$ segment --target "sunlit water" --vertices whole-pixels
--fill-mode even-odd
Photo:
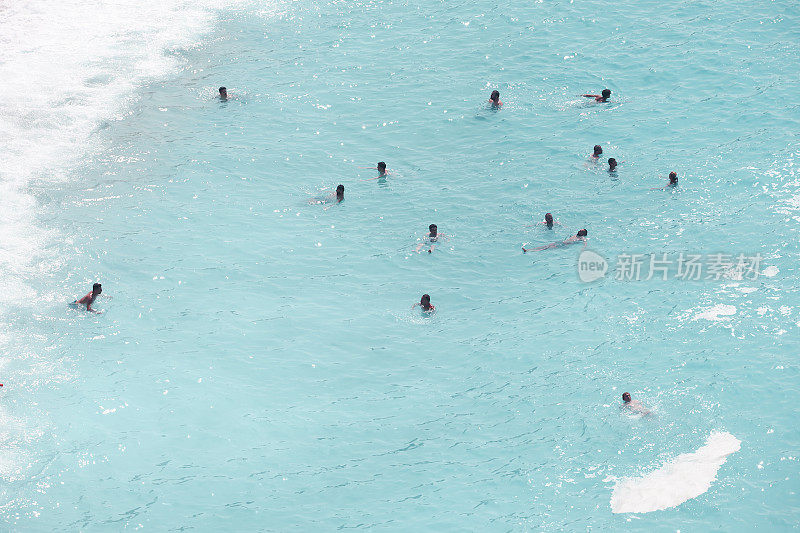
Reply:
[[[1,11],[5,102],[0,117],[6,161],[0,170],[0,350],[0,447],[0,513],[3,530],[328,530],[352,528],[410,531],[790,529],[800,520],[798,501],[798,229],[800,225],[800,106],[797,93],[800,41],[796,5],[779,2],[543,2],[504,6],[486,2],[297,2],[261,5],[184,3],[9,7]],[[613,268],[619,253],[762,254],[758,279],[616,281]],[[520,249],[562,239],[588,228],[589,248],[612,263],[606,279],[584,284],[577,277],[578,246],[525,254]],[[647,513],[631,484],[664,473],[667,509]],[[104,283],[97,316],[66,307],[95,280]],[[586,160],[595,143],[622,163],[615,176]],[[447,237],[431,254],[414,252],[431,222]],[[704,458],[695,480],[671,475],[669,467],[695,456]],[[343,183],[347,200],[328,209],[307,202]],[[636,418],[619,409],[624,390],[654,411]],[[612,102],[597,106],[576,95],[611,88]],[[437,311],[428,317],[410,307],[428,292]],[[677,192],[655,190],[673,169],[681,176]],[[742,444],[717,451],[707,443],[718,433]],[[549,210],[561,222],[554,231],[532,226]],[[617,484],[627,490],[624,512],[611,512]],[[383,159],[392,171],[383,181],[369,168]],[[485,100],[498,88],[505,106],[492,111]],[[684,483],[697,483],[699,496],[679,498]],[[226,103],[213,98],[221,84],[234,96]]]

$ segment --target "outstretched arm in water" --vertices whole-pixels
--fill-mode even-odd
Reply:
[[[525,253],[532,251],[540,251],[544,250],[558,247],[564,244],[560,242],[555,242],[553,243],[535,248],[530,249],[532,248],[527,249],[523,247],[522,249],[524,254]]]
[[[386,172],[376,177],[360,180],[361,181],[369,181],[376,180],[381,178],[385,178],[391,173],[388,169]],[[375,167],[362,167],[364,168],[368,168],[377,170],[377,168]]]

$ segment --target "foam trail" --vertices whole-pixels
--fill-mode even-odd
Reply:
[[[48,354],[37,353],[29,341],[36,331],[21,331],[14,321],[14,312],[55,297],[67,301],[71,295],[38,295],[35,289],[64,260],[58,250],[71,238],[41,224],[37,218],[39,208],[33,189],[46,191],[51,184],[82,177],[71,170],[104,148],[95,134],[104,123],[124,118],[139,87],[178,68],[179,59],[166,53],[173,48],[191,46],[201,34],[211,30],[217,10],[230,9],[235,2],[206,0],[160,0],[152,3],[135,0],[60,0],[52,2],[0,2],[0,77],[3,93],[0,108],[0,355],[0,374],[6,383],[5,397],[14,383],[24,383],[27,375],[35,375],[35,383],[46,383],[54,379]],[[10,481],[24,475],[38,434],[29,428],[41,428],[41,420],[28,421],[32,411],[26,407],[32,392],[28,389],[16,408],[7,401],[0,402],[0,419],[5,430],[0,442],[0,480]],[[8,498],[0,490],[0,507]]]
[[[641,477],[623,478],[616,482],[611,499],[612,513],[644,513],[671,508],[706,492],[716,478],[719,468],[725,463],[727,456],[739,450],[741,442],[731,434],[726,432],[712,432],[705,444],[693,453],[682,454],[651,473]]]
[[[60,0],[56,2],[0,2],[0,78],[3,82],[3,95],[0,107],[0,137],[2,145],[2,164],[0,168],[0,295],[0,317],[8,305],[16,305],[31,297],[30,280],[47,273],[45,251],[59,236],[37,224],[35,218],[37,205],[29,190],[33,183],[42,188],[55,181],[72,178],[70,168],[86,159],[92,152],[100,149],[93,134],[106,121],[123,118],[128,103],[139,86],[170,71],[179,63],[164,53],[171,48],[192,45],[199,35],[211,29],[215,11],[221,7],[211,0],[161,0],[157,2],[141,2],[137,0]]]

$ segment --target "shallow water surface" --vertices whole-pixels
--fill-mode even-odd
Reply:
[[[30,140],[6,151],[13,160],[0,177],[9,204],[0,220],[4,297],[0,302],[0,418],[4,424],[0,514],[5,529],[304,530],[363,529],[453,531],[790,529],[798,523],[798,217],[800,207],[797,9],[782,2],[534,2],[502,7],[488,2],[300,2],[257,5],[166,4],[138,13],[141,26],[120,42],[114,17],[63,28],[107,35],[94,60],[79,58],[81,71],[62,64],[70,91],[50,87],[27,109],[18,99],[1,114],[3,130]],[[708,459],[692,481],[665,476],[665,483],[705,483],[717,460],[706,445],[712,435],[727,433],[740,441],[699,496],[661,511],[627,512],[650,504],[629,495],[624,513],[611,512],[614,486],[647,476],[685,453]],[[614,280],[618,255],[761,254],[760,276],[750,280]],[[590,249],[610,262],[607,277],[589,284],[578,280],[579,245],[525,254],[520,249],[561,240],[587,227]],[[65,306],[98,279],[105,287],[95,316]],[[10,54],[52,57],[46,35],[33,34],[27,49],[16,36]],[[595,143],[622,163],[614,175],[587,159]],[[432,222],[446,237],[431,254],[414,252]],[[653,412],[635,417],[619,407],[626,390]],[[308,203],[342,183],[346,200],[337,206]],[[611,88],[611,102],[597,105],[577,95]],[[437,311],[428,317],[410,306],[428,292]],[[29,66],[21,59],[2,71],[18,81]],[[681,177],[677,191],[658,190],[672,169]],[[547,211],[560,222],[552,231],[535,225]],[[501,91],[502,109],[492,110],[486,101],[493,88]],[[367,168],[386,160],[391,172],[384,180]],[[213,97],[220,84],[233,96],[225,103]],[[103,17],[124,5],[103,7]]]

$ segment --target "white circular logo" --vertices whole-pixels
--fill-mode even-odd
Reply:
[[[601,255],[589,250],[583,250],[579,256],[578,261],[578,273],[579,277],[582,282],[591,282],[604,277],[608,269],[607,261]]]

